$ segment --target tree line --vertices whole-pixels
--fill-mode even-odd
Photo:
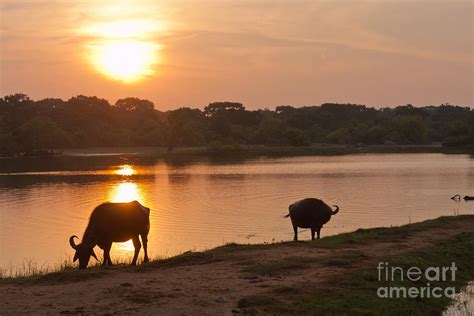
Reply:
[[[121,99],[112,105],[107,100],[92,96],[79,95],[68,100],[50,98],[34,101],[24,94],[6,95],[0,99],[0,155],[5,156],[40,153],[54,149],[95,147],[164,146],[171,150],[176,147],[187,146],[204,146],[211,147],[243,145],[294,146],[307,146],[313,144],[336,144],[369,145],[385,144],[414,145],[440,143],[448,147],[468,147],[472,149],[474,145],[474,109],[446,104],[435,106],[415,107],[411,105],[377,109],[355,104],[337,104],[327,103],[317,106],[293,107],[289,105],[278,106],[275,110],[264,109],[248,110],[239,102],[219,102],[211,103],[203,109],[185,107],[168,111],[158,111],[151,101],[132,97]]]

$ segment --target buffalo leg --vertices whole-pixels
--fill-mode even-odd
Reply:
[[[294,241],[298,241],[298,227],[295,225],[293,225],[294,233]]]
[[[317,239],[320,239],[320,234],[321,228],[320,226],[317,230]]]
[[[315,240],[315,229],[313,228],[311,228],[311,234],[312,240]],[[318,234],[318,239],[319,237],[319,232]]]
[[[107,264],[108,266],[112,266],[113,264],[110,256],[110,252],[111,244],[110,247],[109,247],[106,255],[107,257]]]
[[[135,250],[134,256],[131,264],[132,266],[136,265],[136,263],[140,249],[141,249],[141,242],[140,244],[139,236],[137,235],[132,239],[133,241],[134,246]]]
[[[108,243],[106,244],[105,244],[103,249],[104,251],[104,255],[103,262],[102,266],[111,265],[112,265],[112,263],[110,257],[110,251],[112,243]]]
[[[143,244],[144,252],[144,262],[148,262],[149,260],[147,250],[147,234],[141,234],[141,239]]]

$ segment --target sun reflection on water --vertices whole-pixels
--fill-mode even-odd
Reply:
[[[116,170],[115,173],[119,175],[128,176],[134,175],[136,172],[132,166],[128,165],[124,165],[119,168],[121,169]]]
[[[128,182],[122,182],[124,183],[120,183],[112,190],[111,195],[111,199],[109,199],[113,202],[130,202],[136,200],[140,202],[142,198],[141,193],[136,183]]]
[[[137,184],[132,182],[122,182],[113,187],[109,195],[110,201],[115,202],[128,202],[136,200],[142,203],[143,197],[142,192]],[[128,240],[130,241],[119,243],[114,243],[113,247],[121,256],[125,255],[127,256],[134,252],[134,246],[132,240]],[[133,175],[133,170],[130,166],[126,166],[116,172],[119,174],[126,174],[128,175],[131,169]],[[123,173],[118,172],[123,171]]]
[[[117,252],[118,251],[119,253],[126,254],[133,253],[134,251],[134,246],[132,240],[128,240],[128,241],[120,243],[114,243],[113,246]]]

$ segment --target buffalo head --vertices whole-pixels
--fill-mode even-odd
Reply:
[[[88,263],[91,256],[98,260],[93,250],[93,247],[91,247],[83,243],[77,244],[75,244],[74,239],[75,238],[79,238],[76,236],[72,236],[69,238],[69,242],[71,246],[75,251],[73,262],[75,262],[79,259],[79,269],[83,269],[87,268]]]

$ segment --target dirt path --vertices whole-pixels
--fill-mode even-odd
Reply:
[[[167,265],[151,264],[144,268],[115,267],[97,270],[101,277],[85,280],[65,279],[61,281],[46,278],[40,281],[0,285],[0,315],[21,314],[159,314],[171,315],[194,314],[212,315],[221,314],[228,315],[245,312],[245,308],[238,308],[243,298],[248,296],[269,293],[270,289],[298,287],[309,282],[316,285],[335,276],[350,272],[356,269],[375,267],[379,259],[388,255],[405,253],[414,250],[428,247],[444,239],[460,233],[474,231],[474,215],[460,220],[454,220],[448,225],[440,225],[393,235],[393,238],[382,240],[375,238],[361,242],[347,242],[333,247],[323,244],[324,240],[312,242],[288,243],[216,252],[211,259],[198,258],[176,264]]]

